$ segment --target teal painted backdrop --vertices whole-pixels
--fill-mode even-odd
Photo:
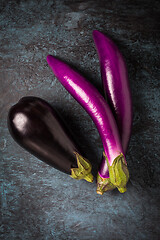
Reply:
[[[61,0],[51,1],[25,1],[21,0],[13,1],[1,0],[0,7],[0,151],[1,217],[0,239],[10,240],[14,239],[63,240],[125,240],[132,239],[136,240],[159,239],[158,209],[159,195],[160,147],[159,149],[160,131],[159,115],[160,105],[159,58],[159,40],[158,11],[160,7],[159,1],[142,0],[138,1],[121,0],[109,1],[81,1],[65,1]],[[106,193],[102,196],[96,194],[96,181],[92,184],[82,181],[77,181],[47,165],[29,154],[15,143],[9,134],[7,127],[7,115],[9,108],[23,96],[29,95],[38,96],[45,99],[58,110],[74,133],[88,159],[92,162],[95,176],[100,162],[103,148],[97,131],[89,116],[61,85],[52,73],[46,62],[46,55],[51,54],[56,55],[73,66],[86,77],[103,94],[98,58],[91,34],[94,29],[100,30],[113,39],[126,59],[133,99],[134,115],[133,130],[127,157],[128,166],[130,173],[130,181],[128,185],[128,191],[124,194],[120,194],[117,190]]]

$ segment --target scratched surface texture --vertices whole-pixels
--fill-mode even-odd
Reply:
[[[159,145],[160,135],[160,83],[158,79],[159,71],[159,32],[158,19],[160,6],[158,1],[141,0],[137,1],[121,0],[109,1],[70,1],[57,0],[35,1],[24,1],[18,0],[14,1],[0,0],[0,174],[1,216],[0,239],[10,240],[14,239],[63,240],[124,240],[133,239],[137,240],[160,239],[158,205],[160,199],[159,182],[160,160],[160,149]],[[95,29],[101,30],[113,39],[126,59],[133,99],[134,116],[132,136],[127,156],[127,160],[130,173],[130,181],[128,185],[128,191],[124,194],[120,194],[117,190],[106,193],[102,196],[96,194],[96,181],[92,184],[83,181],[77,181],[47,165],[29,154],[15,143],[9,134],[6,121],[8,109],[23,96],[30,95],[42,97],[49,102],[57,109],[75,135],[87,157],[93,164],[93,169],[95,176],[97,171],[103,149],[101,141],[95,126],[85,111],[67,92],[53,75],[46,62],[46,56],[51,53],[66,61],[84,75],[103,94],[98,58],[92,38],[92,31]]]

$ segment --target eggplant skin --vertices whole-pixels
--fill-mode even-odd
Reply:
[[[133,113],[131,92],[129,84],[128,73],[126,64],[124,59],[118,48],[113,41],[106,36],[101,32],[94,30],[93,33],[93,37],[99,57],[100,64],[101,68],[101,74],[103,82],[104,90],[106,98],[112,110],[114,116],[116,120],[120,135],[122,143],[123,150],[125,154],[126,154],[131,134],[132,124],[132,119]]]
[[[13,138],[19,145],[38,158],[57,169],[68,174],[72,173],[71,172],[71,168],[77,168],[77,162],[75,152],[79,154],[79,150],[75,143],[73,139],[72,133],[66,128],[65,124],[56,111],[44,100],[40,98],[30,96],[21,98],[18,103],[11,107],[8,114],[8,128],[10,133]]]

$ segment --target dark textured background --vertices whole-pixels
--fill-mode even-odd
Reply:
[[[145,0],[135,1],[124,0],[104,1],[57,1],[12,1],[0,0],[0,166],[1,198],[1,239],[11,239],[80,240],[114,240],[143,239],[158,240],[160,218],[158,212],[158,206],[160,198],[159,184],[160,158],[160,125],[159,121],[160,103],[160,83],[158,79],[159,69],[159,31],[158,20],[160,6],[159,1],[149,1]],[[103,149],[98,133],[91,119],[78,103],[72,98],[56,79],[47,65],[46,58],[47,54],[53,54],[68,62],[89,79],[103,95],[98,58],[91,35],[94,29],[100,30],[113,39],[125,57],[128,67],[130,84],[132,90],[134,113],[133,130],[127,157],[128,166],[130,171],[130,181],[128,185],[128,191],[124,194],[120,194],[117,190],[106,193],[102,196],[96,194],[96,183],[91,184],[84,181],[77,181],[45,164],[29,154],[17,145],[9,135],[6,122],[8,109],[23,96],[32,95],[41,97],[48,101],[59,111],[73,131],[81,145],[82,150],[86,152],[86,156],[93,164],[94,172],[96,173]]]

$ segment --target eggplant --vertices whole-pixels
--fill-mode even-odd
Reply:
[[[99,60],[101,69],[101,73],[105,95],[107,100],[110,105],[118,127],[124,154],[126,154],[131,134],[132,124],[132,115],[133,115],[131,94],[128,77],[127,69],[125,61],[123,57],[118,48],[113,41],[102,33],[94,29],[93,33],[93,37],[97,50],[99,56]],[[105,191],[109,190],[108,185],[108,173],[109,171],[107,162],[105,156],[103,156],[101,164],[99,170],[97,178],[97,192],[102,195]]]
[[[61,117],[53,107],[48,103],[44,100],[38,97],[28,96],[20,99],[18,103],[11,107],[8,114],[8,128],[10,133],[13,138],[19,145],[38,158],[43,161],[55,168],[69,175],[73,178],[78,180],[83,179],[89,182],[93,182],[93,176],[91,172],[92,167],[90,162],[85,158],[81,154],[72,134],[65,124]]]
[[[133,114],[131,92],[129,84],[127,69],[125,61],[121,53],[118,48],[113,41],[102,33],[97,30],[93,30],[93,37],[97,50],[99,57],[101,72],[105,96],[110,105],[116,121],[119,131],[124,152],[126,154],[131,134],[132,124],[132,118]]]
[[[57,78],[65,88],[79,103],[86,111],[89,114],[96,126],[102,141],[104,149],[104,154],[106,161],[108,165],[108,173],[105,184],[109,185],[109,188],[113,188],[117,187],[120,192],[122,193],[126,191],[126,185],[129,178],[129,174],[125,157],[123,150],[119,133],[117,125],[111,110],[109,106],[105,100],[95,87],[82,76],[68,65],[62,61],[51,55],[47,55],[47,61],[50,67]]]

